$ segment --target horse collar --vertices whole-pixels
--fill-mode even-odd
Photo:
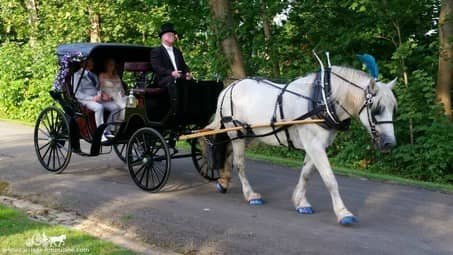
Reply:
[[[343,121],[340,121],[337,114],[335,110],[334,103],[332,100],[331,79],[331,74],[339,76],[332,72],[330,68],[325,68],[322,76],[322,71],[317,73],[314,84],[314,89],[312,95],[313,100],[312,103],[312,109],[323,108],[316,116],[325,120],[325,123],[320,125],[327,129],[347,130],[350,124],[350,118]]]

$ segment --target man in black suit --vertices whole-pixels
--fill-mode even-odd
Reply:
[[[161,39],[161,46],[153,49],[151,53],[151,63],[154,74],[154,84],[160,87],[168,86],[170,84],[174,83],[176,79],[183,78],[189,80],[193,78],[189,68],[186,64],[180,50],[173,46],[177,38],[177,33],[171,23],[166,23],[161,26],[159,35]]]

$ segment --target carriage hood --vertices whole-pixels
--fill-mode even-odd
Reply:
[[[57,47],[56,53],[60,61],[64,56],[73,55],[77,55],[82,59],[80,60],[85,60],[91,57],[96,58],[101,58],[106,56],[114,58],[121,61],[135,61],[148,62],[150,58],[150,53],[152,48],[147,46],[130,44],[110,43],[76,43],[72,44],[64,44]]]

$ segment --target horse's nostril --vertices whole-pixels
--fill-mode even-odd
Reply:
[[[383,148],[386,150],[389,150],[393,148],[395,145],[395,143],[390,142],[386,142],[383,144]]]

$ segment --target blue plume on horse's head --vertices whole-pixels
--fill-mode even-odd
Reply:
[[[377,80],[378,79],[378,75],[379,73],[377,64],[374,57],[372,55],[366,54],[362,54],[364,55],[357,54],[357,57],[364,63],[370,74],[373,77]]]

